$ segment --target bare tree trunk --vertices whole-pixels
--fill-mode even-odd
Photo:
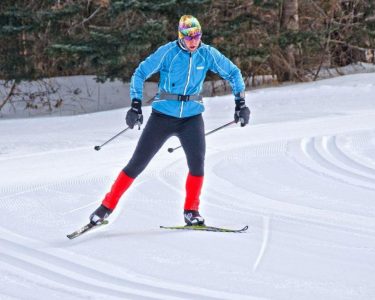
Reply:
[[[281,32],[289,31],[293,31],[295,32],[299,30],[298,0],[283,0],[282,10],[280,24],[280,28]],[[296,65],[296,45],[290,43],[285,50],[285,57],[288,64],[288,70],[285,70],[284,76],[283,80],[292,80],[296,78],[296,72],[297,74]]]
[[[12,98],[14,90],[15,90],[16,86],[16,81],[14,80],[11,87],[9,92],[5,99],[0,104],[0,112],[2,109],[8,101]]]

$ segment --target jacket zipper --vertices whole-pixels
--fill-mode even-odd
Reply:
[[[191,69],[192,61],[192,53],[190,53],[189,62],[189,66],[188,75],[186,83],[184,90],[184,95],[186,95],[187,88],[190,80]],[[182,102],[181,104],[180,113],[180,117],[181,119],[182,115],[184,105],[184,101],[180,101]]]

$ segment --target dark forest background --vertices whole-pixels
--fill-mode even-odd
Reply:
[[[374,62],[375,34],[375,1],[353,0],[281,0],[277,1],[257,0],[250,1],[194,0],[189,1],[167,0],[140,1],[134,0],[52,0],[38,1],[0,0],[0,79],[18,82],[22,80],[35,80],[48,77],[85,74],[96,75],[98,80],[118,79],[128,81],[139,62],[161,45],[176,38],[179,17],[184,14],[191,14],[199,18],[203,31],[203,41],[216,47],[235,62],[240,67],[244,77],[268,74],[276,75],[277,81],[304,81],[316,78],[321,68],[343,66],[360,61]]]

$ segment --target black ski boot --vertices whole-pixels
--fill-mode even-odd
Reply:
[[[197,225],[204,225],[205,220],[204,219],[199,213],[197,210],[184,210],[184,217],[185,221],[188,226]]]
[[[109,209],[103,205],[100,205],[90,216],[90,223],[94,225],[96,225],[99,223],[103,222],[112,212],[112,211],[113,210]]]

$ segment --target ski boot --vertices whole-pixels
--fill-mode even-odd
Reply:
[[[201,216],[197,210],[184,210],[184,214],[185,224],[186,222],[187,226],[198,225],[203,226],[205,221],[203,217]]]
[[[114,210],[109,209],[103,205],[100,205],[90,216],[90,223],[94,225],[96,225],[103,222],[112,212]]]

